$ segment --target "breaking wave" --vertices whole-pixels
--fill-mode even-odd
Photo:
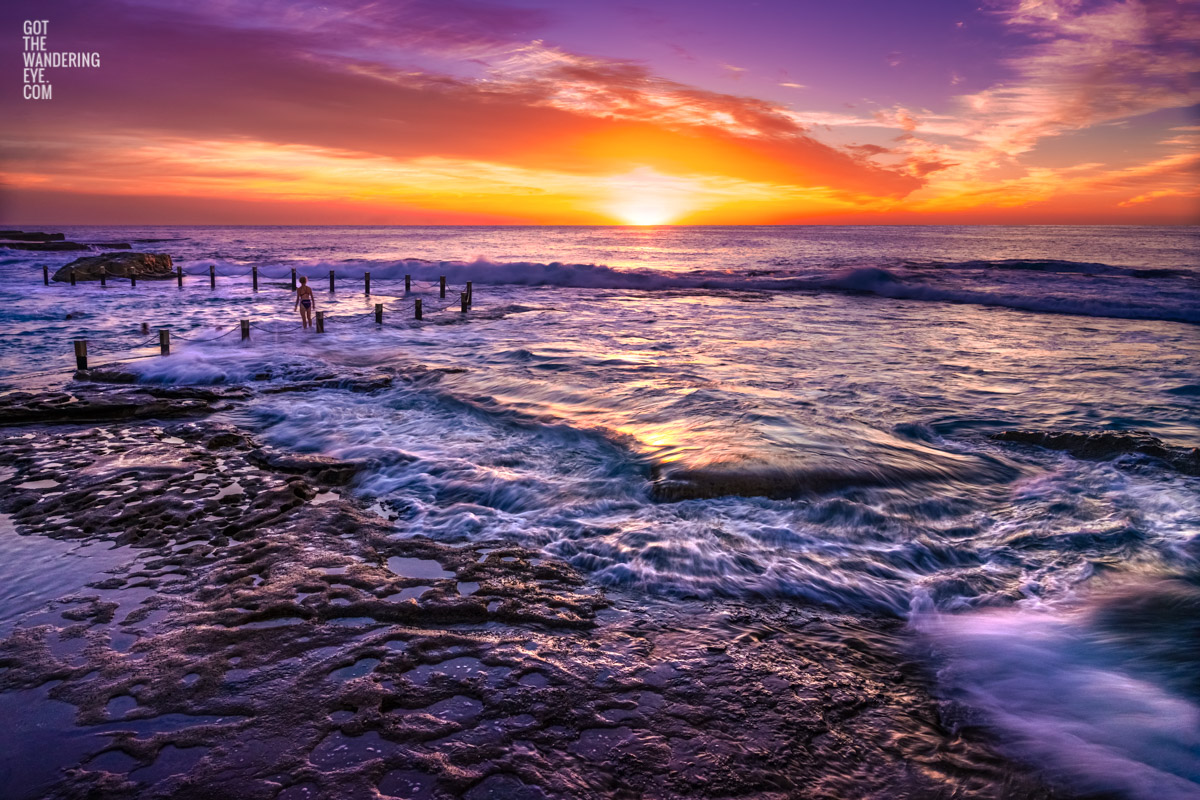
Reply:
[[[1187,273],[1178,270],[1123,267],[1104,264],[1055,260],[1019,260],[943,262],[903,262],[890,268],[861,266],[819,271],[706,271],[624,270],[600,264],[492,260],[481,257],[470,261],[431,261],[417,258],[394,261],[302,261],[261,265],[260,276],[270,279],[285,279],[293,268],[312,279],[321,279],[334,269],[341,279],[360,280],[368,271],[375,281],[398,281],[409,275],[414,281],[432,283],[443,276],[454,286],[470,281],[478,285],[650,291],[836,292],[870,295],[891,299],[1000,307],[1033,312],[1112,318],[1155,320],[1200,324],[1200,287]],[[973,289],[971,273],[990,269],[1011,274],[1001,288]],[[1086,280],[1111,281],[1137,278],[1137,291],[1109,292],[1107,284],[1087,285]],[[217,260],[217,269],[224,274],[245,274],[250,265]],[[213,260],[184,262],[185,270],[206,272]]]

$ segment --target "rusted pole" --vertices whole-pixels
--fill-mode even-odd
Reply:
[[[107,270],[102,265],[99,272],[100,278],[100,285],[105,288],[106,285],[106,278]]]
[[[384,307],[382,303],[377,303],[374,308],[375,310],[375,320],[376,324],[383,324],[383,309]]]
[[[72,287],[76,286],[76,273],[75,269],[71,269],[69,274],[70,278],[70,284]]]
[[[182,267],[183,266],[179,265],[176,272],[177,276],[177,280],[178,288],[183,289],[183,274]]]
[[[164,356],[169,355],[170,351],[170,333],[168,329],[162,329],[159,331],[160,353]]]
[[[240,320],[241,332],[241,340],[244,341],[249,340],[250,336],[250,321],[246,319]]]
[[[316,333],[324,333],[324,311],[316,311],[315,330]]]
[[[144,336],[149,333],[149,327],[148,323],[144,322],[141,325],[141,332]]]
[[[408,293],[411,291],[411,276],[407,274],[405,276],[405,292]]]
[[[130,275],[131,288],[136,288],[136,275],[132,273]]]
[[[77,367],[78,370],[87,370],[88,366],[87,355],[87,340],[74,340],[74,349]]]
[[[252,269],[252,287],[254,292],[258,292],[258,269],[255,265]]]
[[[291,290],[295,291],[297,287],[296,274],[296,269],[292,267],[291,272]]]
[[[210,289],[215,289],[215,265],[210,264],[209,268],[210,280]]]
[[[329,272],[329,290],[331,293],[335,292],[335,272],[332,268]]]
[[[364,272],[364,293],[369,296],[371,292],[370,291],[370,272]]]
[[[446,293],[446,280],[445,276],[440,276],[440,297],[445,299]]]
[[[43,265],[43,269],[44,285],[49,286],[49,273],[47,265]]]
[[[466,313],[468,309],[468,296],[466,292],[461,292],[460,295],[461,312]]]
[[[473,305],[473,285],[471,281],[467,281],[466,286],[467,302],[468,306]]]
[[[420,298],[415,301],[415,319],[420,320],[422,319],[422,302]]]

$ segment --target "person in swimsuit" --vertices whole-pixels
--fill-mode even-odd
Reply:
[[[311,287],[307,286],[307,277],[300,276],[299,280],[300,284],[297,290],[294,310],[298,308],[300,312],[303,328],[308,329],[312,324],[312,315],[315,304],[315,297]]]

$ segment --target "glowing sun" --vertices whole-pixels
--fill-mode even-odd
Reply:
[[[641,200],[630,201],[613,208],[613,213],[627,225],[638,226],[651,226],[668,224],[674,219],[678,212],[671,204],[663,202],[661,198],[652,197]]]

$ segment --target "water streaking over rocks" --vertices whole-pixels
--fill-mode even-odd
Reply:
[[[1200,654],[1190,620],[1198,589],[1200,288],[1192,229],[68,229],[71,241],[151,240],[185,269],[186,283],[42,285],[42,267],[66,264],[72,254],[15,251],[5,256],[0,357],[1,510],[21,591],[1,621],[0,702],[33,703],[58,719],[67,747],[43,770],[18,774],[34,788],[22,796],[198,796],[218,784],[242,797],[322,797],[353,791],[417,797],[848,797],[1183,797],[1199,792]],[[293,268],[310,278],[327,321],[323,335],[296,332],[287,285]],[[40,582],[28,536],[49,541],[69,578]],[[69,341],[87,337],[96,366],[71,382]],[[172,329],[172,355],[157,357],[157,327]],[[468,313],[457,302],[467,280],[476,288]],[[412,319],[412,299],[425,300],[425,319]],[[255,323],[242,342],[236,321]]]

